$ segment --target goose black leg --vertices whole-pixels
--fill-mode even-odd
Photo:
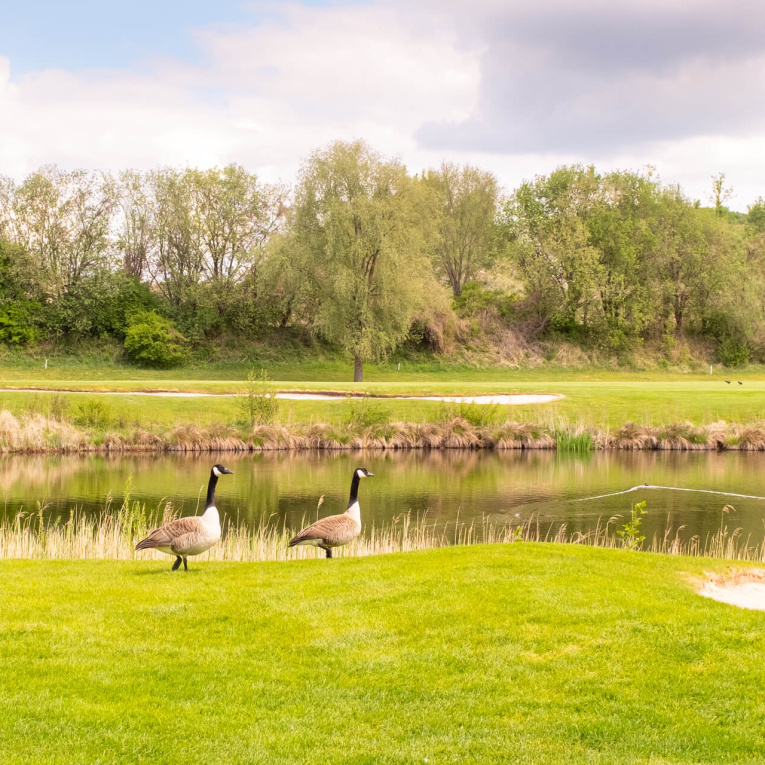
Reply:
[[[326,558],[332,559],[332,549],[328,547],[326,548],[324,548],[326,552]]]
[[[177,556],[174,564],[172,568],[172,571],[176,571],[180,567],[182,560],[181,556]]]
[[[187,560],[187,559],[184,555],[183,559],[184,571],[188,571]]]

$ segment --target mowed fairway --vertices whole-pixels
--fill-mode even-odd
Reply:
[[[568,377],[542,373],[530,380],[528,371],[520,374],[506,371],[502,378],[492,372],[482,375],[456,372],[421,381],[416,374],[397,381],[373,381],[360,384],[323,380],[313,381],[281,380],[274,383],[280,390],[333,391],[389,396],[456,395],[483,395],[505,393],[542,393],[563,394],[565,398],[554,403],[505,407],[505,419],[556,424],[558,419],[597,428],[617,428],[628,422],[657,426],[688,421],[701,425],[719,421],[749,423],[765,420],[765,375],[743,375],[743,385],[725,383],[722,376],[631,376],[625,373],[604,373],[594,379],[573,374]],[[132,425],[169,427],[189,423],[200,425],[236,422],[239,416],[233,397],[179,398],[126,395],[105,397],[113,419],[125,428]],[[206,393],[234,393],[242,390],[243,380],[233,377],[226,381],[206,379],[193,380],[167,377],[142,379],[4,379],[4,387],[98,391],[172,391]],[[279,421],[341,423],[348,416],[349,402],[342,396],[335,401],[282,401]],[[374,405],[388,411],[393,420],[417,422],[430,421],[444,416],[444,406],[435,401],[380,399]],[[30,409],[45,412],[49,394],[0,391],[0,408],[19,414]],[[67,394],[73,412],[87,394]]]
[[[705,571],[725,570],[724,562],[575,547],[521,544],[469,547],[359,559],[320,560],[277,564],[213,564],[195,561],[189,574],[169,572],[170,562],[2,562],[3,601],[0,617],[0,760],[4,763],[416,763],[762,763],[765,759],[765,615],[702,599],[693,590]]]

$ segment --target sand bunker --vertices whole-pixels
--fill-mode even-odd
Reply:
[[[503,394],[499,395],[465,396],[450,397],[450,396],[439,397],[433,396],[402,396],[396,398],[420,400],[463,403],[515,405],[549,403],[563,398],[562,394]]]
[[[517,405],[549,403],[563,398],[562,394],[499,394],[497,395],[465,396],[368,396],[372,398],[384,399],[417,400],[462,403]],[[237,395],[224,393],[220,394],[195,392],[161,391],[96,391],[41,389],[1,389],[1,393],[24,392],[53,392],[86,393],[94,395],[132,395],[166,397],[223,397]],[[322,401],[342,399],[348,394],[331,392],[317,392],[290,391],[277,393],[277,398],[288,400]]]
[[[765,611],[765,571],[759,570],[743,570],[727,575],[718,575],[711,577],[701,588],[699,592],[702,596],[743,608]]]

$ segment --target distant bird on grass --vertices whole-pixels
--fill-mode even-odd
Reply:
[[[743,385],[743,382],[741,381],[737,381],[739,385]]]
[[[361,467],[354,470],[348,507],[344,514],[329,516],[320,520],[298,533],[289,543],[289,547],[301,545],[309,545],[318,547],[324,550],[327,558],[332,558],[332,548],[342,546],[350,542],[358,536],[361,530],[360,511],[358,500],[358,491],[360,479],[374,476],[366,469]]]
[[[157,549],[162,552],[176,556],[176,560],[172,568],[173,571],[177,570],[183,561],[184,570],[188,571],[187,556],[198,555],[206,551],[219,541],[221,535],[220,518],[215,503],[215,490],[219,476],[233,473],[222,465],[218,464],[211,468],[204,514],[200,516],[181,517],[155,530],[136,545],[136,551],[147,549]]]
[[[731,384],[731,381],[729,380],[725,380],[726,384]]]

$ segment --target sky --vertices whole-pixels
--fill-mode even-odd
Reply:
[[[309,152],[337,139],[364,139],[384,155],[399,157],[413,173],[446,161],[476,165],[494,172],[508,192],[524,180],[570,163],[594,164],[599,170],[655,168],[664,183],[679,183],[690,197],[708,203],[712,175],[723,172],[734,193],[730,206],[742,211],[765,191],[765,3],[760,0],[535,0],[309,0],[290,2],[175,0],[136,0],[106,3],[101,0],[0,0],[0,174],[20,179],[44,164],[106,170],[164,165],[205,167],[237,162],[266,180],[292,183]]]

